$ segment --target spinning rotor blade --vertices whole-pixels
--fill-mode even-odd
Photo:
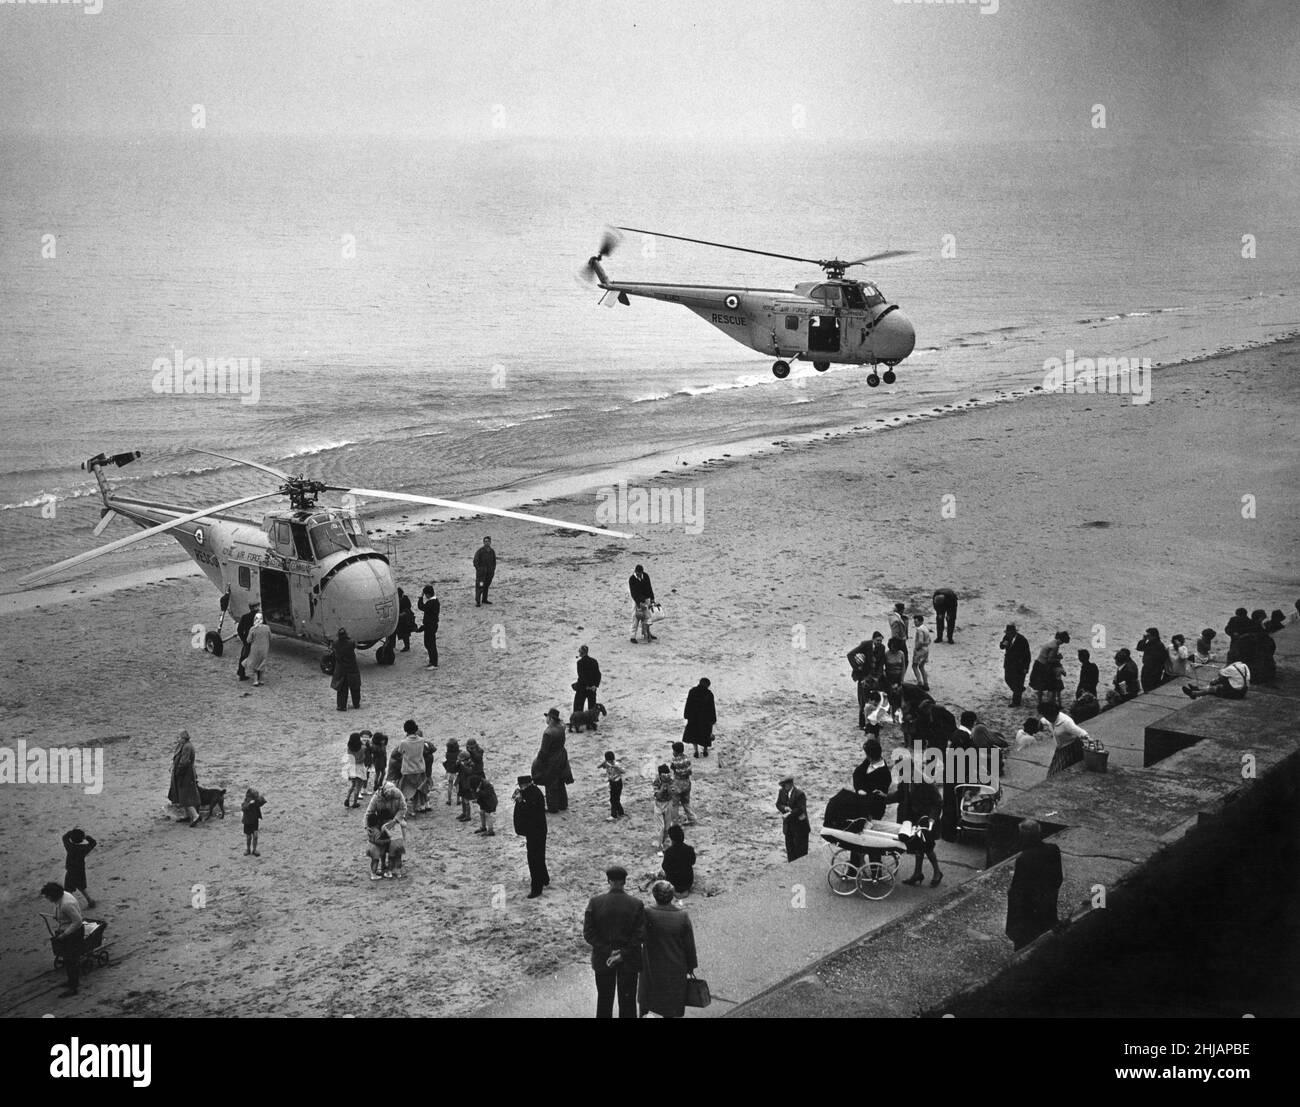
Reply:
[[[291,475],[273,467],[258,462],[213,451],[195,447],[195,451],[259,469],[282,480],[292,480]]]
[[[822,265],[821,260],[799,257],[725,244],[682,236],[667,234],[629,227],[619,227],[618,229],[634,233],[647,234],[658,237],[683,241],[741,252],[816,265]]]
[[[631,539],[633,535],[557,519],[480,505],[423,496],[359,488],[346,488],[331,486],[329,490],[362,497],[370,497],[463,510],[531,522],[559,528],[581,531],[609,537]]]
[[[243,497],[187,514],[162,524],[145,529],[108,544],[83,553],[30,573],[19,579],[21,584],[26,585],[40,581],[63,571],[153,536],[164,533],[178,526],[191,522],[255,501],[280,496],[279,491]]]
[[[579,272],[579,277],[590,283],[594,283],[599,275],[596,268],[603,259],[612,254],[621,241],[621,237],[616,234],[612,229],[607,229],[602,237],[598,251]]]
[[[845,263],[845,268],[896,257],[913,255],[916,251],[908,250],[886,250]]]

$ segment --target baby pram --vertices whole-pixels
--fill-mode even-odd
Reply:
[[[836,895],[849,896],[858,893],[869,899],[878,900],[886,897],[893,891],[901,853],[906,852],[905,827],[899,824],[855,818],[843,830],[823,826],[821,837],[835,848],[827,875],[829,887]],[[862,855],[862,864],[855,864],[852,859],[854,851]],[[872,851],[880,860],[872,860],[867,851]]]
[[[980,838],[987,835],[993,813],[999,804],[1002,797],[1001,788],[989,785],[969,784],[956,786],[959,811],[959,816],[957,832],[959,841],[966,837]]]
[[[85,918],[79,956],[82,973],[89,972],[96,965],[102,967],[109,965],[109,952],[103,945],[108,923],[100,919]],[[50,939],[54,960],[54,967],[60,970],[64,965],[64,957],[61,950],[62,944],[56,936],[58,926],[54,916],[42,913],[41,917],[45,923]]]

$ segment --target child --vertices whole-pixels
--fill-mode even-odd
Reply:
[[[95,902],[88,893],[85,866],[86,855],[97,846],[97,842],[80,828],[74,828],[63,835],[62,840],[66,853],[64,891],[74,894],[79,890],[85,898],[87,909],[94,908]]]
[[[361,796],[369,795],[369,777],[374,764],[372,741],[372,732],[368,730],[363,730],[359,733],[363,748],[363,766],[366,772],[366,778],[362,785]]]
[[[611,821],[623,817],[625,813],[621,803],[621,794],[623,786],[623,767],[617,762],[614,751],[606,751],[601,766],[607,776],[609,787],[609,794],[611,815],[605,821]]]
[[[458,795],[462,813],[457,817],[457,821],[472,821],[470,810],[470,804],[477,788],[478,782],[471,757],[468,751],[463,751],[459,754],[457,775],[458,787]]]
[[[261,856],[257,848],[259,825],[266,799],[255,789],[250,787],[247,791],[242,805],[243,821],[243,829],[246,836],[246,855]]]
[[[446,775],[446,805],[451,806],[453,802],[453,793],[456,788],[460,751],[458,741],[454,738],[447,740],[443,765]]]
[[[360,732],[353,732],[348,739],[345,771],[349,781],[349,786],[344,803],[345,808],[355,808],[360,806],[359,799],[367,778],[364,760],[365,753]]]
[[[375,773],[374,792],[378,793],[386,778],[386,768],[388,761],[388,755],[387,751],[388,739],[386,734],[382,732],[375,732],[371,738],[372,760]]]
[[[684,753],[684,742],[672,742],[673,757],[671,763],[671,770],[674,784],[675,804],[686,815],[687,825],[696,825],[696,820],[690,807],[690,799],[692,784],[692,761]]]
[[[370,811],[367,816],[367,833],[369,844],[367,852],[371,862],[371,873],[370,877],[371,881],[381,880],[386,874],[387,849],[390,841],[383,829],[383,818],[377,811]]]
[[[466,748],[474,767],[475,772],[480,776],[484,775],[484,752],[476,739],[471,738],[467,741]]]
[[[383,825],[380,838],[387,843],[388,871],[385,875],[394,879],[399,879],[403,877],[403,858],[406,850],[404,821],[400,815]]]
[[[495,836],[494,823],[494,814],[497,808],[498,802],[497,796],[494,788],[484,775],[479,781],[475,794],[480,813],[481,828],[474,833],[489,836]]]
[[[668,828],[675,823],[674,801],[676,793],[672,774],[669,765],[662,764],[658,766],[658,773],[652,785],[656,811],[661,823],[661,850],[669,844]]]

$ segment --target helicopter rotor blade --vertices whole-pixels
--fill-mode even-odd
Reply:
[[[38,582],[63,571],[151,537],[162,534],[179,526],[255,501],[280,496],[279,490],[243,497],[182,515],[163,524],[147,528],[110,543],[32,572],[20,578],[20,584],[27,585]]]
[[[346,488],[331,486],[329,490],[361,497],[369,497],[442,507],[482,514],[488,514],[570,530],[576,530],[608,537],[628,539],[635,537],[634,535],[558,519],[481,505],[430,497],[360,488]]]
[[[885,250],[844,263],[846,268],[873,262],[904,256],[909,256],[917,252],[910,250]]]
[[[579,272],[579,277],[589,283],[595,283],[599,275],[596,268],[601,261],[610,256],[621,242],[621,237],[611,228],[604,232],[597,252]]]
[[[262,463],[210,450],[194,447],[195,452],[202,453],[259,469],[282,480],[292,480],[291,475],[283,471]]]
[[[821,260],[794,256],[725,244],[683,236],[668,234],[635,228],[619,226],[619,230],[682,241],[780,259],[816,265],[823,265]]]

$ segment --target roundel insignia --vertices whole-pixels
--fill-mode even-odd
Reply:
[[[725,299],[724,303],[729,310],[735,310],[739,305],[739,298],[734,294],[729,294]]]
[[[194,531],[194,537],[196,544],[200,546],[204,545],[205,539],[203,528],[199,527]]]

